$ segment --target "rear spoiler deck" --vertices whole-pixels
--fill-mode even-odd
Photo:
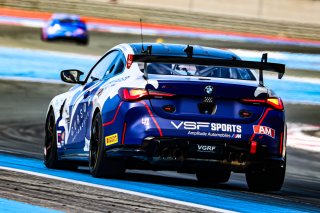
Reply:
[[[278,79],[282,78],[285,72],[285,65],[277,63],[271,63],[267,62],[267,53],[264,53],[262,56],[261,62],[250,61],[246,61],[234,59],[230,60],[220,59],[202,58],[190,57],[165,56],[161,55],[146,55],[144,54],[130,55],[132,62],[159,63],[174,63],[189,64],[208,65],[212,66],[231,67],[238,68],[259,69],[259,81],[260,85],[263,85],[263,71],[269,71],[278,73]],[[147,73],[145,73],[145,77],[147,77]]]

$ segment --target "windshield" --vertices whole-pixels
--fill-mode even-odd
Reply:
[[[195,76],[207,77],[218,78],[237,79],[242,80],[256,80],[250,69],[242,68],[219,67],[215,66],[210,66],[190,64],[183,64],[161,63],[146,63],[146,70],[148,74],[166,75],[172,75]],[[139,63],[140,70],[143,72],[144,70],[144,63]]]

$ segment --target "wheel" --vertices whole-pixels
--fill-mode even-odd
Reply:
[[[100,113],[96,113],[94,117],[92,122],[91,133],[90,145],[89,154],[89,165],[90,173],[95,177],[119,177],[125,173],[125,167],[124,160],[120,159],[114,159],[106,156],[105,147],[105,140],[102,127],[102,121]]]
[[[59,165],[58,160],[57,152],[56,135],[56,129],[55,118],[53,110],[50,110],[50,111],[47,116],[45,127],[45,133],[44,152],[44,163],[47,168],[58,168]]]
[[[281,188],[283,184],[285,175],[286,166],[286,162],[285,161],[283,165],[278,163],[273,165],[270,165],[263,169],[255,169],[249,170],[246,174],[246,178],[247,184],[250,190],[253,191],[279,191]]]
[[[199,182],[202,184],[208,185],[218,183],[224,183],[228,181],[230,177],[231,173],[231,171],[227,170],[215,170],[209,169],[207,170],[201,170],[196,173],[196,176]]]
[[[42,33],[42,29],[41,32],[40,37],[42,41],[47,41],[47,40],[43,32]]]
[[[53,111],[51,108],[47,116],[45,127],[45,131],[44,152],[44,163],[47,168],[56,169],[64,169],[73,170],[77,169],[78,165],[74,162],[66,161],[59,161],[58,159],[57,146],[57,140],[55,116]]]

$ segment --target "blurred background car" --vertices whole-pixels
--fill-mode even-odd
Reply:
[[[87,45],[89,41],[89,38],[86,24],[82,19],[81,21],[80,16],[72,14],[53,14],[51,18],[48,22],[42,29],[41,35],[41,39],[44,41],[50,41],[59,39],[60,40],[74,40],[78,43],[80,44]]]

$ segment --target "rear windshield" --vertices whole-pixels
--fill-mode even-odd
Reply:
[[[79,20],[67,19],[62,19],[58,21],[61,23],[76,24],[77,24],[81,22]]]
[[[250,69],[242,68],[233,68],[225,67],[209,66],[189,64],[182,64],[160,63],[146,63],[146,70],[148,74],[167,75],[172,75],[195,76],[207,77],[218,78],[235,79],[244,80],[256,80]],[[144,71],[144,63],[139,63],[139,66],[142,72]]]
[[[54,24],[58,23],[62,25],[77,26],[81,27],[85,27],[85,26],[84,22],[80,20],[68,19],[59,19],[61,20],[56,20],[52,23]]]

